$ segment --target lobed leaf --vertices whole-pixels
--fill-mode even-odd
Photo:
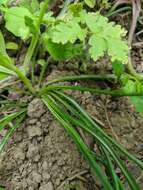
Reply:
[[[49,36],[54,43],[60,43],[64,44],[69,43],[67,42],[74,43],[78,38],[80,41],[84,41],[86,36],[86,30],[81,28],[81,27],[77,21],[76,19],[73,19],[67,22],[62,21],[54,26],[52,28],[49,32]]]
[[[43,45],[46,50],[47,51],[48,51],[50,55],[51,55],[53,59],[58,60],[63,60],[72,59],[72,58],[82,54],[82,45],[78,44],[75,44],[74,46],[70,43],[64,44],[60,44],[52,42],[51,40],[45,37],[43,39]]]
[[[112,22],[108,22],[108,19],[98,13],[94,14],[95,13],[89,13],[83,12],[82,11],[81,16],[83,19],[83,20],[87,25],[92,34],[89,40],[89,45],[91,46],[89,50],[89,52],[92,58],[96,61],[97,59],[105,54],[106,51],[111,58],[111,61],[116,61],[114,60],[120,61],[124,63],[127,63],[128,61],[128,57],[129,49],[127,44],[128,43],[121,39],[125,36],[126,33],[124,29],[119,25],[116,25]]]

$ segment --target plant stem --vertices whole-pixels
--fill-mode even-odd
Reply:
[[[11,60],[6,57],[2,55],[0,57],[0,65],[1,65],[6,68],[11,70],[16,73],[21,80],[22,80],[25,85],[29,90],[32,94],[35,94],[35,90],[32,86],[32,85],[29,80],[21,71],[21,70],[14,65]]]
[[[29,64],[33,55],[33,53],[35,49],[36,45],[38,41],[38,38],[39,34],[35,35],[37,36],[33,35],[33,36],[29,47],[25,57],[23,65],[24,65],[25,74],[26,73],[27,73],[29,69]]]
[[[42,81],[47,68],[50,62],[51,57],[50,56],[44,65],[43,65],[40,75],[39,80],[39,84],[38,84],[40,88],[41,84]]]
[[[23,82],[25,85],[29,90],[32,94],[35,94],[35,90],[27,77],[16,67],[15,66],[15,71],[19,77]]]
[[[37,28],[37,32],[36,34],[32,36],[32,39],[25,58],[23,65],[24,64],[25,73],[27,73],[29,68],[29,64],[33,55],[35,49],[38,42],[40,31],[40,26],[42,22],[44,15],[48,6],[49,0],[45,0],[43,4],[42,5],[39,16],[38,20],[36,24]]]
[[[129,55],[129,59],[127,67],[130,74],[137,78],[139,80],[143,80],[143,75],[136,72],[136,71],[133,66],[131,59],[131,55]]]

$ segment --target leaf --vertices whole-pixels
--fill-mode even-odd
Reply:
[[[141,90],[143,93],[143,88],[142,84],[135,82],[131,80],[129,80],[125,83],[127,84],[123,87],[124,92],[130,93],[139,92],[140,94]],[[142,113],[143,113],[143,96],[133,96],[129,97],[129,98],[131,102],[134,106],[137,112]]]
[[[70,43],[64,44],[58,44],[53,42],[45,36],[43,39],[43,43],[44,47],[55,60],[65,60],[70,59],[78,55],[81,55],[82,53],[82,48],[80,44],[78,44],[74,45]]]
[[[134,106],[137,112],[142,113],[143,113],[143,96],[133,96],[129,98],[131,99],[130,100],[131,102]]]
[[[97,35],[92,35],[89,41],[89,45],[91,45],[91,48],[89,49],[89,53],[93,59],[94,60],[96,61],[97,60],[101,57],[103,57],[105,52],[107,48],[107,47],[106,43],[104,39],[96,36]]]
[[[83,3],[75,3],[68,6],[68,12],[69,10],[68,14],[72,13],[72,15],[77,16],[79,16],[79,14],[83,9]]]
[[[49,32],[49,36],[54,43],[60,43],[64,44],[69,43],[67,42],[74,43],[78,38],[80,41],[84,41],[86,36],[86,30],[81,28],[79,24],[76,19],[73,19],[67,22],[62,21],[54,26],[52,28]]]
[[[110,57],[112,62],[117,61],[115,60],[122,62],[122,63],[126,63],[128,62],[128,58],[129,48],[126,41],[122,40],[126,33],[124,29],[122,29],[120,25],[116,25],[112,22],[108,22],[108,19],[98,13],[95,14],[91,13],[84,13],[81,15],[88,27],[92,34],[91,39],[90,37],[89,43],[91,46],[89,50],[89,52],[91,56],[95,61],[101,56],[102,56],[107,52]],[[100,51],[96,53],[96,50]],[[99,48],[97,47],[98,45],[99,47]]]
[[[89,13],[83,12],[82,11],[81,16],[83,20],[86,24],[89,29],[92,33],[96,34],[96,35],[101,33],[102,31],[103,33],[103,29],[106,28],[107,22],[108,24],[108,19],[105,17],[101,15],[97,12],[98,13]]]
[[[13,50],[18,50],[18,44],[14,42],[9,42],[7,43],[6,44],[6,49]]]
[[[28,28],[29,28],[30,32],[31,33],[35,35],[36,35],[37,32],[38,34],[38,30],[35,25],[34,21],[31,17],[25,16],[25,23]]]
[[[55,20],[55,17],[53,17],[53,13],[54,12],[50,11],[44,15],[43,19],[43,23],[47,24],[48,25],[55,22],[56,18]]]
[[[38,0],[20,0],[20,3],[19,3],[21,7],[27,8],[31,13],[35,13],[35,12],[39,11],[40,6]]]
[[[21,7],[13,7],[9,8],[6,12],[5,16],[6,26],[7,30],[8,30],[15,35],[15,36],[20,37],[23,39],[25,39],[29,36],[30,30],[29,32],[29,28],[30,27],[26,26],[25,21],[25,16],[33,18],[33,17],[29,10],[25,8]]]
[[[107,177],[103,171],[100,165],[98,164],[89,148],[88,147],[84,142],[77,132],[76,131],[74,127],[73,127],[74,125],[64,110],[59,105],[61,104],[57,104],[50,96],[45,96],[47,95],[43,96],[43,101],[48,108],[55,117],[59,122],[66,130],[71,137],[74,141],[78,147],[80,151],[89,163],[91,167],[92,168],[94,173],[100,180],[104,188],[102,189],[107,190],[113,190],[112,186],[111,186],[109,181]]]
[[[0,73],[6,74],[9,75],[14,75],[16,74],[12,71],[0,65]]]
[[[25,117],[26,114],[24,113],[22,113],[21,116],[16,118],[16,120],[15,124],[11,127],[10,128],[4,137],[0,142],[0,153],[3,151],[4,147],[8,142],[15,131],[19,126],[20,128],[20,125]]]
[[[132,93],[136,92],[136,86],[135,82],[131,81],[133,80],[128,80],[123,88],[122,88],[125,93]]]
[[[0,65],[0,81],[8,77],[9,76],[16,76],[16,74],[12,71]]]
[[[4,55],[7,55],[6,51],[6,47],[3,35],[1,31],[0,32],[0,53]]]
[[[121,62],[117,61],[113,61],[115,62],[112,62],[112,66],[115,74],[118,78],[119,77],[124,73],[124,66]]]
[[[84,1],[90,8],[94,8],[95,4],[96,4],[96,0],[84,0]]]
[[[8,0],[0,0],[0,5],[5,4],[6,4]]]
[[[127,63],[128,61],[128,49],[129,51],[127,43],[124,42],[120,40],[111,38],[109,39],[108,40],[108,55],[111,56],[111,60],[113,63],[116,59],[117,60],[123,63]]]

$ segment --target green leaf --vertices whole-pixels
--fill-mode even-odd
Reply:
[[[122,41],[120,40],[122,39],[116,39],[110,38],[107,40],[108,48],[108,54],[111,58],[112,63],[113,62],[116,60],[117,60],[123,63],[127,63],[128,61],[128,49],[129,51],[128,47],[127,43],[126,43]]]
[[[12,7],[8,9],[5,14],[6,27],[7,29],[8,30],[15,35],[15,36],[20,37],[23,39],[25,39],[29,36],[30,30],[29,32],[29,28],[30,27],[26,26],[25,21],[25,16],[33,18],[33,17],[29,10],[25,8],[21,7]]]
[[[0,0],[0,5],[5,4],[6,4],[8,0]]]
[[[4,187],[0,187],[0,190],[5,190],[5,188]]]
[[[84,41],[86,36],[86,30],[81,28],[81,27],[77,21],[76,19],[73,19],[67,22],[62,21],[54,26],[53,26],[51,30],[50,28],[49,35],[49,36],[54,43],[60,43],[64,44],[69,43],[67,42],[74,43],[78,38],[80,41]]]
[[[25,16],[25,23],[28,28],[29,26],[30,33],[34,34],[35,36],[37,32],[38,34],[38,30],[35,24],[33,19],[31,17],[27,16]]]
[[[135,82],[131,80],[127,80],[127,81],[124,87],[122,88],[124,92],[128,93],[132,93],[136,92],[136,86]]]
[[[9,42],[7,43],[6,44],[6,49],[13,50],[18,50],[18,44],[14,42]]]
[[[127,44],[128,43],[121,39],[125,36],[126,33],[124,29],[122,29],[120,25],[116,25],[112,22],[108,22],[108,19],[98,13],[95,14],[91,13],[82,13],[81,15],[87,25],[87,26],[92,34],[90,39],[89,42],[89,43],[91,46],[89,50],[89,52],[91,56],[95,61],[101,56],[102,56],[107,52],[110,57],[112,62],[116,61],[116,60],[121,62],[123,63],[127,63],[128,61],[128,57],[129,49]],[[97,50],[97,54],[96,52]]]
[[[143,93],[143,87],[141,83],[132,81],[133,80],[128,80],[123,88],[123,91],[129,93],[140,92],[142,91]],[[129,98],[131,102],[134,106],[137,112],[142,113],[143,113],[143,96],[131,96],[133,97],[129,97]]]
[[[83,141],[82,139],[76,131],[72,125],[72,123],[69,119],[66,114],[67,113],[63,111],[62,108],[60,108],[59,104],[55,104],[57,103],[51,99],[50,96],[43,96],[43,101],[48,108],[56,118],[66,130],[68,133],[72,138],[77,145],[79,149],[83,154],[83,155],[88,161],[93,170],[98,177],[101,181],[104,188],[102,189],[107,190],[111,190],[113,189],[109,182],[107,177],[104,173],[100,166],[96,161],[92,153],[88,147]]]
[[[2,73],[8,75],[14,75],[16,74],[12,71],[0,65],[0,73]]]
[[[5,116],[1,119],[0,120],[0,131],[6,127],[6,125],[10,124],[8,123],[12,121],[19,116],[25,112],[25,109],[21,110],[20,112],[16,112],[9,115]]]
[[[81,16],[83,20],[83,23],[84,21],[87,25],[87,26],[92,33],[98,35],[96,34],[101,34],[108,23],[108,19],[100,14],[101,13],[96,12],[98,13],[89,13],[83,12],[82,11]]]
[[[24,113],[22,114],[21,115],[21,116],[17,118],[16,117],[16,121],[15,124],[11,127],[10,128],[2,140],[1,139],[0,146],[0,153],[3,151],[4,147],[8,142],[15,131],[19,126],[20,128],[20,125],[25,117],[26,114]]]
[[[92,59],[95,61],[96,61],[101,57],[103,57],[105,52],[107,48],[107,45],[104,39],[100,37],[98,37],[94,34],[95,35],[92,35],[89,41],[89,45],[91,45],[90,49],[89,50],[89,54],[90,54]]]
[[[79,14],[83,9],[83,3],[75,3],[68,6],[68,12],[69,10],[68,14],[70,14],[70,13],[75,16],[79,16]]]
[[[124,73],[124,66],[121,62],[117,61],[116,61],[112,62],[112,64],[113,70],[116,76],[119,77]]]
[[[94,8],[95,4],[96,4],[96,0],[84,0],[84,1],[90,8]]]
[[[31,13],[35,13],[35,12],[39,11],[40,6],[38,0],[20,0],[20,6],[28,9]]]
[[[131,99],[130,100],[131,102],[134,106],[137,112],[142,113],[143,113],[143,96],[133,96],[129,98]]]
[[[44,22],[47,26],[48,25],[55,22],[56,18],[55,20],[55,17],[53,17],[53,13],[54,12],[50,11],[44,15],[43,20],[43,24]]]
[[[7,55],[6,51],[6,47],[4,38],[2,32],[0,30],[0,53],[4,55]]]
[[[74,45],[70,43],[64,44],[58,44],[53,42],[45,36],[44,38],[43,36],[43,43],[44,47],[49,53],[52,57],[53,59],[58,60],[65,60],[70,59],[74,57],[82,54],[82,46],[79,44]]]

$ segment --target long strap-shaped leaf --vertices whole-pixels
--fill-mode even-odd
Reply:
[[[43,100],[46,105],[52,113],[58,120],[67,131],[69,134],[73,139],[79,148],[82,152],[84,156],[88,161],[94,170],[96,174],[101,181],[104,187],[104,190],[113,190],[113,189],[107,179],[103,172],[99,166],[96,162],[91,152],[87,146],[85,144],[79,135],[69,122],[68,120],[63,117],[60,116],[60,112],[63,110],[59,110],[57,106],[51,100],[49,97],[50,96],[43,96]]]
[[[112,161],[109,154],[105,148],[103,147],[100,148],[103,150],[106,160],[107,158],[108,165],[107,165],[109,169],[109,171],[112,177],[115,190],[120,190],[120,182],[119,184],[120,180],[115,172],[114,165],[113,166]],[[123,189],[125,189],[124,187]]]
[[[8,131],[5,136],[0,143],[0,153],[3,151],[4,147],[7,143],[15,131],[20,125],[20,124],[23,120],[25,117],[25,113],[22,113],[20,117],[17,119],[16,124],[11,127]]]
[[[133,161],[135,163],[142,169],[143,169],[143,163],[139,160],[133,156],[123,147],[112,138],[105,133],[99,126],[82,107],[76,102],[71,98],[65,94],[61,92],[57,92],[56,90],[56,93],[60,96],[61,96],[67,101],[74,107],[78,110],[78,112],[83,114],[83,117],[87,120],[89,124],[92,124],[89,126],[93,126],[94,132],[102,134],[102,138],[104,138],[108,140],[113,145],[122,153],[126,156],[127,156],[129,160]]]
[[[10,122],[15,119],[15,118],[19,116],[25,112],[25,109],[23,109],[23,110],[19,112],[13,113],[4,117],[1,119],[0,120],[0,131]]]
[[[115,152],[114,153],[111,147],[110,143],[108,146],[108,142],[104,139],[95,133],[94,130],[92,130],[91,126],[87,125],[84,125],[80,122],[81,121],[74,118],[68,114],[67,114],[64,112],[61,111],[65,109],[63,108],[62,107],[60,112],[61,116],[67,118],[67,120],[71,122],[72,123],[74,124],[72,125],[76,125],[82,128],[87,132],[93,136],[106,148],[120,168],[128,181],[131,188],[135,190],[139,190],[140,189],[136,182],[136,181],[133,176],[129,173],[127,168],[126,167],[122,162],[117,156]],[[55,102],[55,106],[58,107],[59,107],[59,104],[56,104]],[[54,101],[51,99],[50,97],[51,101]],[[68,111],[70,111],[69,109]]]
[[[65,76],[54,79],[50,81],[48,81],[47,85],[59,82],[66,82],[79,81],[83,81],[81,80],[86,81],[92,80],[95,81],[105,81],[105,80],[114,82],[117,81],[117,77],[115,75],[111,74],[107,74],[103,75],[79,75]]]
[[[54,90],[71,90],[85,92],[90,92],[94,94],[99,94],[97,95],[101,94],[115,96],[141,96],[143,95],[143,91],[139,92],[134,92],[130,93],[130,92],[128,93],[126,92],[122,89],[112,90],[104,89],[89,87],[80,86],[76,86],[68,85],[70,86],[64,85],[49,85],[51,86],[44,87],[39,93],[39,95],[45,94],[47,92]]]

